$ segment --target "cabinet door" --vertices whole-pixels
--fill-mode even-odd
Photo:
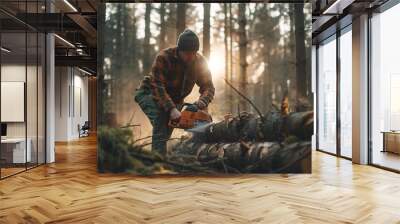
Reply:
[[[386,133],[385,135],[386,151],[396,153],[400,153],[399,147],[400,139],[400,134]]]

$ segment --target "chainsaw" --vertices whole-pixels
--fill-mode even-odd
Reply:
[[[208,112],[204,110],[200,110],[195,104],[188,103],[184,103],[183,106],[183,111],[181,112],[181,116],[179,120],[178,121],[174,121],[170,120],[169,122],[169,126],[175,128],[183,129],[186,131],[192,132],[196,132],[196,129],[202,127],[207,126],[212,123],[212,119],[211,115],[207,113]]]

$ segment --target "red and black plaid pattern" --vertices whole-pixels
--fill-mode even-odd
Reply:
[[[201,100],[207,105],[211,102],[214,96],[215,89],[213,85],[210,71],[209,71],[207,63],[205,59],[202,55],[198,54],[192,65],[186,65],[178,58],[176,47],[172,48],[169,48],[162,51],[158,54],[153,64],[152,68],[150,85],[154,99],[164,110],[168,112],[178,104],[183,103],[184,98],[190,94],[195,84],[199,86],[199,93],[201,94],[199,100]]]

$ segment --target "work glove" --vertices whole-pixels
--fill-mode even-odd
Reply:
[[[181,113],[178,109],[174,107],[170,112],[170,120],[175,123],[179,122],[180,116],[181,118]]]
[[[200,99],[193,104],[196,105],[198,109],[202,110],[206,108],[207,106],[208,105],[204,102],[205,101]]]

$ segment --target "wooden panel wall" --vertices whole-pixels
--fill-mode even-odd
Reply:
[[[97,130],[97,78],[95,77],[90,77],[88,80],[88,89],[89,95],[88,99],[89,107],[89,121],[91,126],[91,130],[89,131],[96,132]]]

